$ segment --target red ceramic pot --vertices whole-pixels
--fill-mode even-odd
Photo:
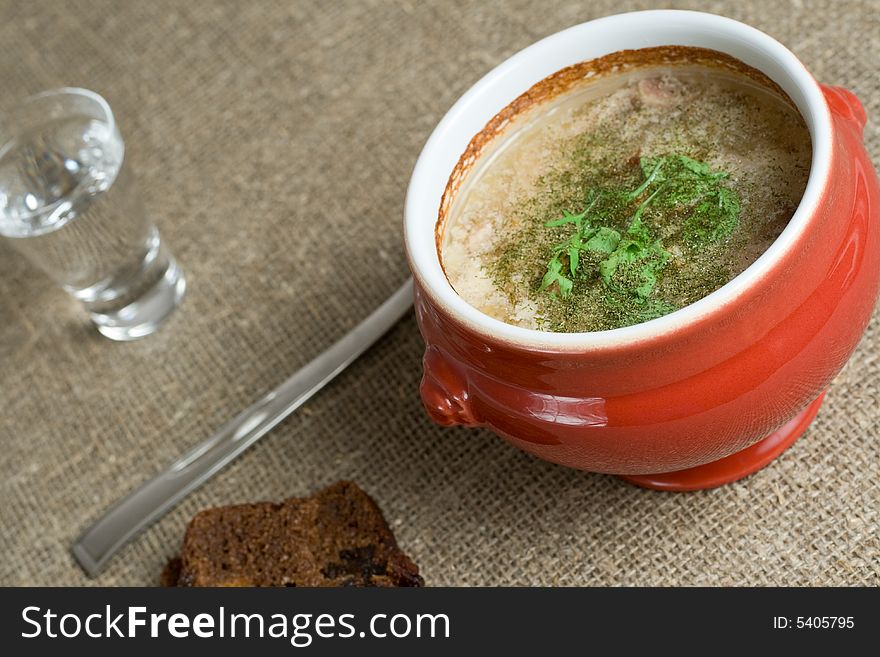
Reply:
[[[729,19],[695,12],[653,11],[613,16],[577,26],[547,38],[514,56],[483,78],[448,112],[427,143],[415,169],[407,197],[405,230],[408,255],[416,283],[416,314],[426,345],[421,396],[431,417],[442,425],[486,426],[524,450],[544,459],[580,469],[621,475],[639,485],[672,491],[708,488],[739,479],[764,466],[800,436],[815,415],[827,385],[848,359],[865,329],[877,297],[880,278],[880,187],[861,138],[866,115],[858,100],[845,88],[820,86],[791,52],[764,33]],[[621,50],[662,45],[696,46],[724,52],[765,73],[792,98],[807,123],[813,143],[813,158],[807,187],[794,216],[779,238],[752,266],[717,291],[687,307],[654,321],[610,331],[568,334],[541,332],[507,325],[475,310],[454,292],[441,269],[436,236],[438,215],[450,177],[469,164],[462,156],[471,140],[496,114],[540,80],[569,65]]]

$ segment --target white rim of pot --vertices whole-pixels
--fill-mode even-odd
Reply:
[[[584,352],[594,349],[618,347],[653,339],[680,329],[723,308],[761,280],[800,239],[822,196],[832,164],[832,129],[829,109],[818,83],[793,53],[767,34],[732,19],[701,12],[670,10],[658,10],[619,14],[581,24],[547,37],[509,58],[472,86],[451,108],[433,131],[416,163],[408,189],[405,208],[405,242],[413,274],[429,299],[476,333],[529,349]],[[646,322],[612,330],[574,333],[546,332],[514,326],[491,317],[474,308],[455,292],[443,271],[435,241],[435,229],[442,195],[452,170],[472,137],[499,111],[534,84],[566,66],[621,50],[678,44],[722,51],[763,72],[790,96],[803,117],[812,138],[812,162],[806,189],[791,220],[776,240],[752,265],[719,289],[680,310]],[[613,42],[613,48],[596,44]]]

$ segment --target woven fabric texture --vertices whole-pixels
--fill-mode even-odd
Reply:
[[[456,98],[493,66],[543,36],[598,16],[660,5],[632,0],[463,2],[365,1],[149,2],[143,1],[0,2],[0,105],[33,92],[61,86],[86,86],[106,96],[116,113],[146,206],[187,273],[190,290],[181,308],[161,331],[144,341],[119,345],[97,336],[76,303],[6,245],[0,247],[0,584],[90,584],[69,553],[72,539],[118,497],[138,485],[344,334],[407,277],[401,230],[404,194],[412,166],[431,129]],[[430,585],[880,585],[880,472],[877,437],[880,393],[880,323],[874,322],[807,434],[767,469],[733,485],[693,494],[662,494],[632,487],[613,477],[568,470],[527,456],[486,431],[438,428],[427,419],[417,395],[423,345],[411,315],[318,396],[128,546],[95,582],[106,585],[155,585],[164,562],[178,550],[188,518],[209,506],[303,495],[347,477],[375,496],[404,549],[414,557]],[[720,13],[750,23],[788,44],[820,81],[845,85],[862,98],[871,120],[864,135],[876,165],[880,160],[880,2],[742,0],[662,4]]]

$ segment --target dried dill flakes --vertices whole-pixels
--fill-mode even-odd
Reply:
[[[683,154],[666,154],[615,167],[582,159],[578,168],[545,176],[538,183],[543,193],[519,208],[523,228],[500,242],[487,266],[495,284],[515,303],[528,299],[537,304],[544,329],[559,331],[603,330],[638,323],[667,314],[679,306],[665,293],[678,286],[657,287],[672,258],[691,259],[731,234],[736,227],[742,206],[735,192],[724,184],[729,174],[713,170],[704,163]],[[663,243],[676,244],[676,257]]]
[[[739,200],[734,192],[722,183],[729,175],[725,172],[713,172],[708,165],[683,155],[672,155],[663,157],[642,158],[640,164],[646,179],[644,186],[648,191],[655,189],[657,195],[652,203],[657,207],[689,211],[683,223],[683,237],[688,243],[697,244],[717,241],[733,232],[737,224],[741,208]]]
[[[671,256],[662,246],[658,240],[653,240],[647,228],[637,215],[623,238],[619,240],[615,249],[599,265],[598,270],[604,284],[611,290],[634,297],[634,301],[640,303],[649,297],[657,282],[657,277]]]
[[[453,219],[445,235],[442,255],[449,280],[458,293],[480,311],[513,325],[562,332],[598,331],[637,324],[691,304],[718,289],[756,260],[782,231],[798,204],[809,174],[810,138],[801,118],[785,99],[734,74],[700,67],[662,68],[627,75],[602,87],[589,85],[546,106],[546,114],[536,114],[511,134],[502,151],[481,163],[453,207]],[[662,95],[650,95],[655,88],[640,81],[678,81]]]

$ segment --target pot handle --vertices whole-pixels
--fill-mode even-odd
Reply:
[[[461,425],[468,426],[478,426],[482,423],[475,414],[466,379],[441,350],[434,346],[428,346],[423,356],[423,376],[420,388],[421,398],[428,413],[435,422],[443,426]]]
[[[820,85],[831,112],[856,125],[857,129],[861,133],[867,121],[867,114],[862,104],[853,92],[843,87],[838,86]]]

